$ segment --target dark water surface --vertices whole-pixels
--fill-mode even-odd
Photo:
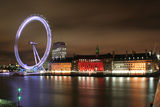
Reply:
[[[23,77],[0,77],[0,98],[7,99],[14,101],[18,100],[17,99],[17,88],[22,88],[22,102],[23,107],[149,107],[150,104],[153,100],[155,92],[157,85],[158,78],[154,78],[152,77],[148,78],[142,77],[90,77],[77,77],[57,76],[27,76]]]

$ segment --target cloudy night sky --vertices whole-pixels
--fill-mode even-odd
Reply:
[[[133,50],[140,52],[142,52],[146,49],[154,49],[158,50],[159,46],[160,38],[160,0],[1,0],[0,5],[0,64],[17,63],[14,54],[14,45],[16,33],[23,20],[33,14],[39,14],[44,16],[48,21],[52,30],[53,42],[60,41],[64,41],[67,45],[67,51],[69,56],[76,54],[95,54],[96,45],[100,47],[100,54],[103,54],[111,52],[114,50],[118,53],[123,53],[126,49],[130,52]],[[22,33],[21,37],[19,41],[19,49],[21,57],[26,64],[32,60],[33,60],[32,46],[28,44],[29,41],[33,41],[38,42],[37,49],[41,57],[45,49],[46,43],[46,34],[45,29],[41,23],[37,21],[34,21],[26,26]]]

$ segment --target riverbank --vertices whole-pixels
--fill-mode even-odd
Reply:
[[[0,99],[0,107],[17,107],[16,103],[13,102],[8,100]]]
[[[86,73],[82,72],[72,72],[66,73],[62,72],[56,73],[50,72],[46,72],[44,73],[27,73],[23,75],[21,74],[23,73],[18,74],[20,73],[16,73],[12,76],[84,76],[99,77],[156,77],[160,76],[160,72],[149,73],[141,74],[127,74],[129,73],[125,74],[121,73],[122,74],[114,73],[99,72],[91,72],[93,73],[89,72]]]

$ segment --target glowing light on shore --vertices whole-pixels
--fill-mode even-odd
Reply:
[[[68,74],[72,72],[70,71],[50,71],[53,73],[67,73]]]
[[[130,77],[127,77],[127,81],[131,80],[130,79]]]
[[[143,70],[113,70],[112,73],[115,74],[143,74],[147,71]]]
[[[109,77],[106,77],[107,82],[109,79]]]

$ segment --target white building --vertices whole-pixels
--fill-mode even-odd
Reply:
[[[53,44],[52,57],[53,61],[55,59],[64,59],[66,56],[66,44],[63,42],[56,42]]]

